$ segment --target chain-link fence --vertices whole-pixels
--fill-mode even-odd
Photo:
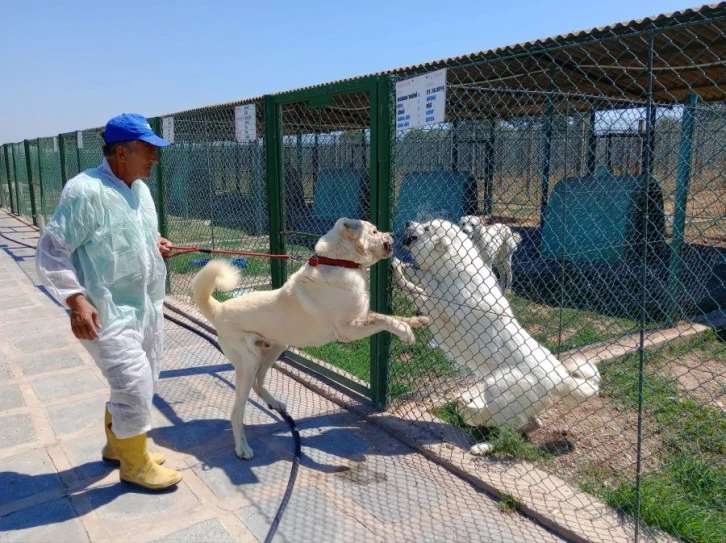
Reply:
[[[290,350],[290,358],[323,374],[372,399],[396,420],[406,421],[423,432],[422,449],[510,499],[523,510],[591,540],[676,539],[684,541],[720,541],[726,531],[722,494],[726,484],[726,350],[722,333],[726,323],[726,66],[726,3],[701,9],[269,97],[175,113],[151,121],[174,145],[160,150],[160,162],[148,183],[158,207],[160,232],[177,245],[232,251],[283,253],[293,258],[283,262],[248,255],[233,258],[243,277],[237,292],[216,294],[222,299],[280,286],[310,255],[317,239],[342,216],[364,218],[396,233],[395,264],[382,263],[371,269],[371,308],[400,315],[427,314],[433,320],[410,347],[382,333],[364,341]],[[3,146],[0,156],[0,204],[18,214],[49,219],[65,181],[102,160],[99,128]],[[445,117],[412,128],[397,125],[403,114],[398,85],[444,70]],[[199,317],[191,301],[191,278],[209,260],[206,254],[190,253],[169,261],[168,301]]]
[[[391,293],[393,313],[431,315],[433,322],[412,348],[392,339],[391,412],[425,424],[457,448],[436,450],[457,465],[468,461],[464,450],[531,467],[529,486],[510,481],[511,494],[526,504],[536,503],[545,487],[556,496],[580,489],[642,522],[640,537],[664,537],[663,531],[685,541],[717,541],[724,537],[726,347],[720,334],[702,323],[725,325],[726,215],[724,64],[725,21],[682,18],[664,27],[648,23],[624,33],[611,30],[593,41],[562,38],[523,52],[515,49],[479,61],[439,63],[431,71],[447,68],[446,123],[394,131],[392,225],[404,241],[400,258],[413,264],[397,274]],[[616,540],[621,520],[611,518],[600,524]],[[487,469],[493,464],[480,461],[475,469]]]
[[[162,132],[175,144],[162,150],[160,178],[153,191],[158,202],[162,200],[166,211],[161,231],[176,244],[219,250],[267,253],[269,248],[267,189],[265,182],[265,154],[264,109],[262,102],[258,100],[188,111],[164,117],[161,122]],[[191,309],[191,279],[210,258],[192,254],[170,261],[170,294],[180,303]],[[253,290],[270,289],[270,260],[256,257],[240,257],[232,259],[241,271],[242,279],[239,290],[226,296],[238,296]]]

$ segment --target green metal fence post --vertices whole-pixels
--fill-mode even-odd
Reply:
[[[61,183],[61,187],[64,188],[67,182],[66,175],[66,166],[65,147],[64,140],[61,133],[58,137],[59,154],[60,162]]]
[[[167,220],[165,192],[163,178],[163,148],[157,148],[158,158],[159,162],[155,165],[154,172],[154,181],[157,195],[156,204],[158,227],[159,234],[164,238],[168,238],[168,224]],[[149,119],[151,127],[157,134],[161,134],[161,119],[157,117]],[[172,288],[171,281],[171,269],[167,266],[165,289],[167,294],[171,293]]]
[[[28,185],[31,207],[31,215],[32,221],[35,226],[38,226],[37,215],[37,210],[33,185],[32,163],[29,140],[25,139],[23,143],[24,147]]]
[[[13,171],[15,184],[16,200],[16,215],[20,216],[21,214],[20,204],[21,200],[20,199],[19,178],[17,168],[17,161],[15,157],[15,143],[11,147],[11,153],[13,164]]]
[[[80,158],[81,150],[81,146],[79,146],[77,142],[76,145],[76,154],[77,166],[77,170],[79,173],[82,171],[81,164],[81,156]],[[75,131],[74,135],[75,134],[77,141],[78,142],[79,133]],[[81,143],[83,143],[83,134],[81,131],[80,135]]]
[[[40,201],[39,206],[40,210],[40,214],[44,222],[45,219],[45,200],[42,171],[41,146],[40,138],[37,138],[36,143],[37,147],[38,163],[38,171],[39,191]]]
[[[372,108],[370,135],[371,139],[370,155],[372,173],[371,182],[371,217],[380,231],[391,231],[391,216],[390,209],[392,197],[391,170],[391,148],[392,144],[390,100],[390,82],[387,76],[380,76],[371,94]],[[371,339],[371,398],[377,409],[386,409],[390,400],[389,384],[390,350],[390,335],[386,333],[377,333]],[[390,315],[391,305],[389,296],[390,268],[388,261],[381,261],[373,267],[371,277],[371,310]]]
[[[157,148],[159,160],[155,167],[154,179],[157,195],[157,202],[158,228],[161,235],[166,238],[168,235],[168,226],[166,208],[166,198],[163,177],[163,148]],[[157,134],[161,134],[161,119],[156,117],[149,120],[152,128]]]
[[[548,202],[549,184],[551,161],[552,138],[554,110],[553,92],[554,88],[554,76],[550,73],[550,82],[547,95],[547,107],[545,115],[545,124],[544,143],[541,182],[540,222],[540,227],[544,229],[544,218]]]
[[[493,212],[493,190],[495,150],[496,140],[496,122],[494,118],[489,119],[490,127],[490,134],[484,145],[485,152],[484,175],[484,215],[490,216]]]
[[[266,179],[268,195],[268,199],[270,234],[270,254],[284,254],[284,239],[282,233],[284,227],[283,223],[282,172],[282,157],[280,144],[282,139],[281,128],[281,112],[272,95],[265,95],[264,100],[265,132],[266,144]],[[283,284],[287,273],[286,264],[283,260],[271,259],[271,276],[272,288],[280,288]]]
[[[16,205],[14,201],[13,194],[13,184],[11,180],[10,167],[10,159],[8,151],[9,144],[5,144],[3,147],[8,187],[10,204],[11,214],[17,214],[16,209]]]
[[[693,136],[695,127],[694,114],[697,101],[697,94],[692,94],[687,98],[682,119],[681,134],[676,185],[674,213],[671,244],[668,282],[669,300],[671,305],[669,315],[673,322],[677,319],[678,295],[681,290],[680,276],[682,267],[681,251],[684,238],[688,192],[691,170]]]
[[[597,117],[597,111],[594,104],[590,111],[590,115],[588,129],[587,167],[587,175],[592,176],[595,174],[596,164],[597,136],[595,128]]]

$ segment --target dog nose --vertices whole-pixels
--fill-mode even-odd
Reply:
[[[408,247],[418,239],[418,236],[414,234],[409,234],[411,235],[404,235],[404,236],[402,241],[403,245]]]
[[[383,245],[385,250],[388,252],[390,252],[392,247],[392,245],[390,242],[386,241],[385,241]]]

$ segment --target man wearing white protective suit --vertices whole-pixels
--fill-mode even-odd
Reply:
[[[163,467],[164,455],[146,451],[146,434],[151,428],[152,397],[158,377],[163,345],[163,309],[166,269],[163,258],[170,253],[171,243],[159,235],[156,208],[148,188],[142,180],[150,176],[153,165],[158,162],[157,148],[170,144],[155,134],[144,117],[136,114],[124,114],[110,119],[104,130],[104,159],[98,167],[88,169],[68,181],[62,191],[59,203],[38,244],[36,268],[41,280],[56,298],[69,308],[72,331],[96,361],[110,387],[110,400],[106,403],[105,422],[107,442],[101,454],[104,460],[120,464],[120,479],[152,490],[168,488],[182,480],[182,473]]]

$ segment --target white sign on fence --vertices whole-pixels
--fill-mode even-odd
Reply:
[[[55,136],[53,138],[53,152],[56,153],[58,152],[58,138],[59,137]]]
[[[445,122],[446,96],[446,83],[447,71],[445,67],[444,69],[396,82],[396,129],[413,128]]]
[[[77,149],[82,149],[83,147],[83,131],[77,131]]]
[[[255,104],[247,104],[235,107],[235,136],[237,141],[240,142],[252,141],[257,139],[256,128],[256,108]]]
[[[174,117],[166,117],[162,119],[162,137],[170,143],[174,143]]]

